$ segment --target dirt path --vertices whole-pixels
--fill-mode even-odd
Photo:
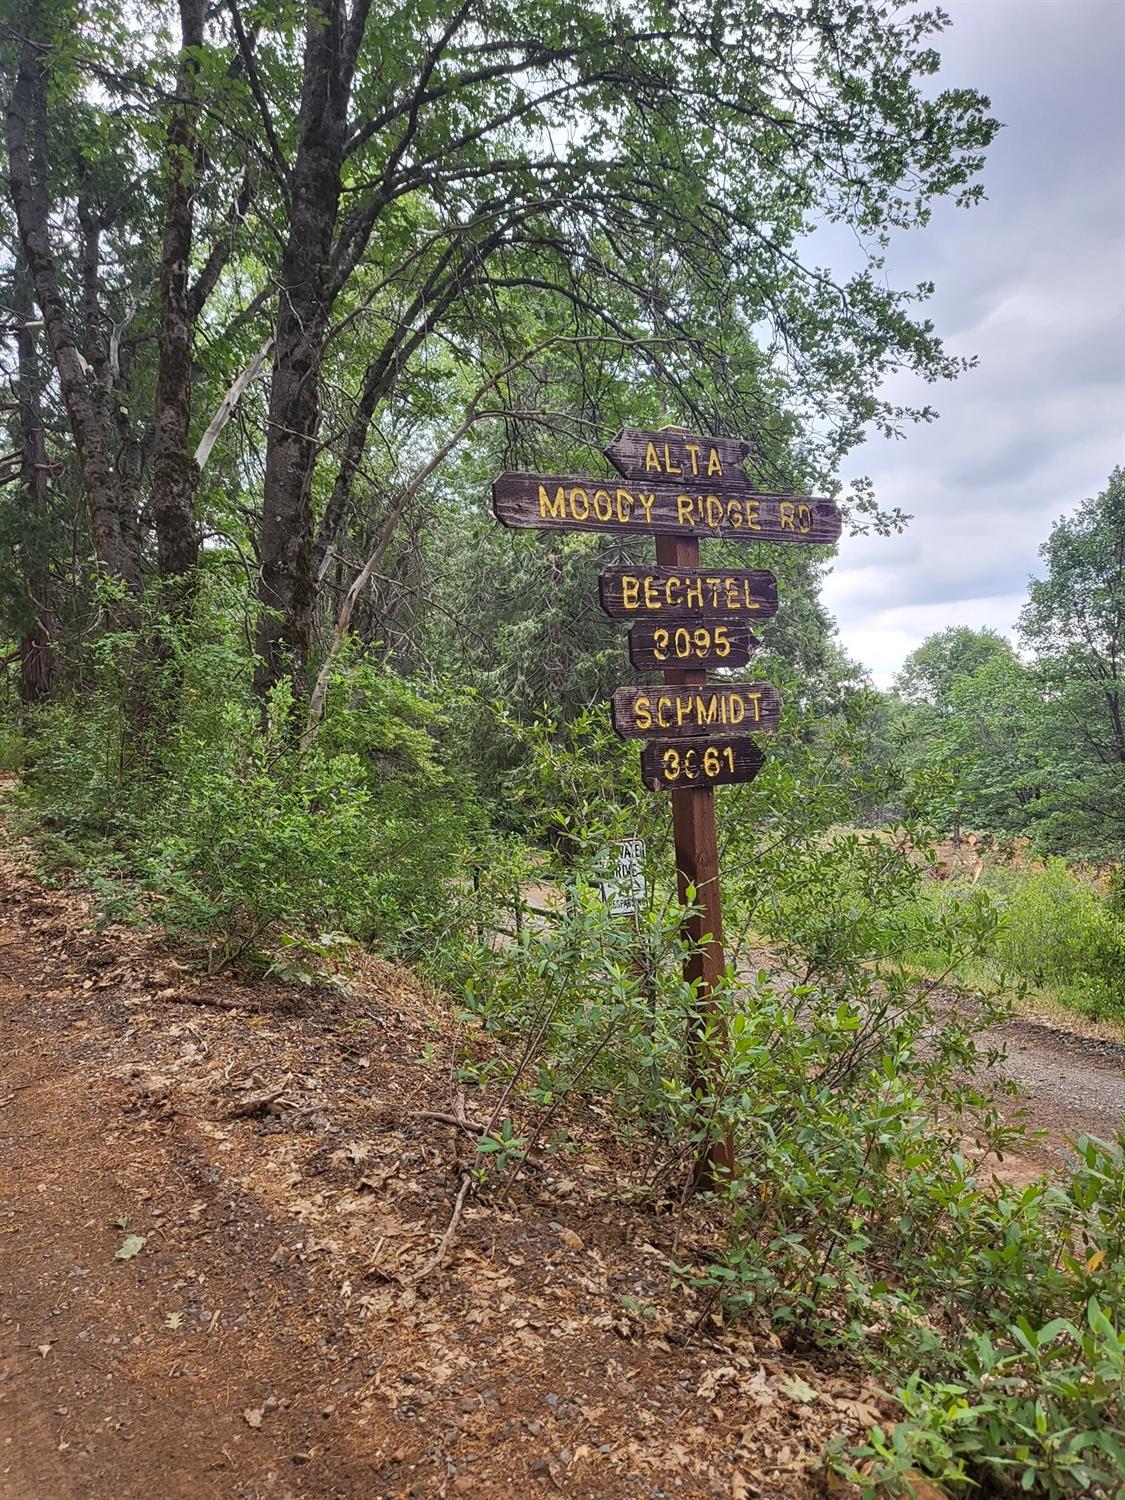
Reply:
[[[93,932],[81,897],[40,890],[13,862],[0,859],[0,1500],[359,1500],[565,1494],[590,1500],[674,1500],[812,1496],[823,1443],[836,1432],[859,1434],[891,1409],[848,1371],[784,1358],[770,1343],[705,1325],[690,1347],[676,1341],[701,1315],[691,1295],[672,1291],[671,1256],[690,1258],[712,1233],[702,1217],[637,1203],[625,1190],[642,1172],[594,1116],[578,1122],[584,1150],[528,1168],[515,1191],[471,1196],[444,1265],[424,1276],[446,1232],[472,1144],[462,1132],[420,1113],[451,1110],[449,1015],[437,1013],[404,975],[372,961],[353,998],[198,979],[137,933]]]
[[[1051,1155],[1060,1151],[1062,1139],[1086,1133],[1112,1140],[1118,1130],[1125,1128],[1125,1043],[1080,1036],[1047,1024],[1024,1019],[1015,1019],[985,1034],[982,1040],[1003,1044],[1007,1054],[1000,1071],[1020,1084],[1021,1096],[1016,1105],[1025,1109],[1030,1122],[1048,1133],[1043,1145]]]

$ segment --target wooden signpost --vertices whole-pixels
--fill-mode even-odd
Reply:
[[[750,627],[773,616],[778,606],[776,581],[769,572],[700,568],[700,538],[811,545],[834,544],[841,532],[841,513],[831,500],[763,492],[754,485],[748,466],[753,447],[744,439],[699,436],[679,427],[652,431],[626,427],[604,451],[622,478],[501,473],[492,486],[494,514],[505,527],[552,530],[590,530],[655,537],[656,562],[605,569],[598,582],[602,608],[613,618],[631,621],[629,656],[636,670],[663,673],[659,686],[620,688],[612,696],[612,720],[619,735],[649,740],[641,752],[642,779],[654,791],[670,791],[678,889],[689,946],[684,972],[696,995],[691,1086],[703,1096],[714,1092],[726,1038],[724,1018],[713,997],[725,975],[714,799],[714,786],[752,781],[765,761],[748,731],[776,728],[782,705],[770,683],[707,682],[707,669],[744,667],[759,642]],[[733,1136],[728,1131],[707,1142],[696,1163],[696,1186],[718,1186],[735,1172]]]

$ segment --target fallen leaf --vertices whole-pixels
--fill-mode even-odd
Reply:
[[[784,1382],[782,1388],[791,1399],[802,1404],[806,1404],[815,1400],[819,1394],[798,1375],[794,1375]]]
[[[174,1330],[179,1329],[183,1321],[183,1313],[179,1311],[174,1311],[168,1315],[164,1321],[167,1328]]]
[[[133,1258],[139,1253],[146,1243],[146,1237],[134,1234],[126,1237],[122,1245],[115,1253],[115,1258],[126,1260]]]
[[[584,1243],[580,1236],[574,1231],[568,1228],[564,1228],[559,1231],[559,1237],[565,1245],[574,1250],[580,1250],[584,1249]]]
[[[258,1429],[262,1426],[263,1412],[261,1408],[244,1409],[243,1415],[245,1422],[253,1429]]]
[[[46,1357],[51,1351],[51,1344],[44,1344],[37,1346],[41,1357]]]

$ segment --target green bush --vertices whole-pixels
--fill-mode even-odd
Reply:
[[[1090,1013],[1125,1018],[1125,921],[1115,915],[1105,897],[1071,871],[1061,859],[1050,859],[1042,868],[1023,871],[991,871],[987,877],[989,888],[995,892],[1002,918],[997,945],[997,963],[1039,985],[1046,983],[1067,992]]]
[[[983,1488],[983,1493],[1118,1497],[1125,1491],[1125,1325],[1121,1322],[1125,1277],[1125,1135],[1115,1145],[1082,1137],[1077,1143],[1078,1160],[1071,1177],[1055,1188],[1035,1188],[1035,1210],[1012,1236],[1008,1197],[1001,1192],[985,1203],[985,1217],[996,1226],[998,1248],[1026,1279],[1026,1293],[999,1306],[986,1300],[959,1337],[936,1343],[897,1394],[904,1413],[889,1432],[874,1429],[863,1444],[836,1444],[830,1459],[839,1474],[860,1485],[864,1496],[914,1493],[912,1481],[919,1473],[953,1489]]]
[[[138,761],[133,708],[136,641],[129,635],[105,641],[98,686],[28,717],[29,756],[20,802],[26,824],[52,864],[77,870],[99,890],[106,916],[151,920],[204,946],[213,965],[239,958],[267,959],[280,946],[313,942],[334,933],[409,956],[423,952],[462,921],[467,851],[480,820],[472,801],[440,764],[441,705],[395,675],[359,661],[343,661],[334,678],[322,730],[308,750],[299,749],[288,691],[277,691],[264,729],[241,649],[202,612],[188,639],[171,638],[172,651],[150,693],[164,715]]]

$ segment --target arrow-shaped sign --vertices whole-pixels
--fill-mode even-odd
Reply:
[[[613,728],[624,737],[674,738],[721,733],[746,733],[777,728],[782,703],[775,687],[767,683],[690,686],[668,685],[646,688],[618,688],[612,696]]]
[[[776,580],[772,572],[728,569],[678,569],[640,566],[607,568],[599,575],[599,596],[602,609],[613,618],[654,620],[661,618],[764,620],[776,614],[778,603]]]
[[[752,446],[747,440],[696,435],[679,428],[669,428],[654,431],[624,426],[604,452],[621,475],[631,479],[683,481],[693,483],[749,485],[751,481],[742,463],[752,454]]]
[[[589,476],[557,476],[512,472],[499,475],[492,485],[494,513],[503,525],[519,528],[667,534],[701,538],[720,537],[745,542],[832,544],[838,539],[843,525],[839,510],[831,500],[758,493],[746,485],[720,488],[696,481],[679,485],[667,482],[607,481]]]

